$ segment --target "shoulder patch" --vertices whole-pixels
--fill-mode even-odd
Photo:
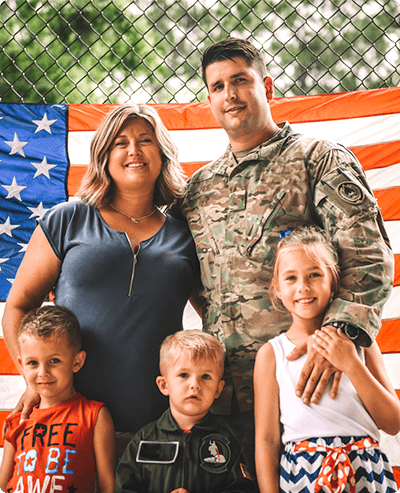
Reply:
[[[244,478],[248,479],[252,481],[253,481],[253,479],[246,464],[240,463],[240,468]]]
[[[351,181],[346,181],[339,184],[337,188],[337,192],[340,197],[347,202],[353,204],[361,204],[364,199],[364,193],[359,185]]]
[[[200,466],[205,470],[211,473],[217,474],[225,472],[228,470],[227,466],[230,460],[231,452],[229,445],[229,440],[225,437],[219,434],[211,434],[203,438],[199,452],[201,462]]]

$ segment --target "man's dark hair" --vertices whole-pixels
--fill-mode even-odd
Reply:
[[[265,63],[262,53],[248,41],[240,38],[228,37],[208,47],[203,54],[202,63],[202,77],[206,86],[208,87],[205,73],[208,66],[214,63],[238,57],[245,59],[248,65],[256,70],[264,80],[267,75]]]

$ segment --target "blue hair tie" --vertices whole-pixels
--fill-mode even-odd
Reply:
[[[292,233],[292,231],[290,230],[284,230],[280,232],[280,240],[281,240],[285,237]]]

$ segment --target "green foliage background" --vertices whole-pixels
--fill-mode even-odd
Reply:
[[[400,48],[399,38],[400,4],[398,0],[367,1],[363,0],[285,0],[277,1],[255,0],[120,0],[8,0],[0,3],[0,101],[5,102],[48,103],[119,103],[131,100],[146,102],[187,102],[205,100],[206,94],[199,72],[201,54],[206,46],[227,36],[236,36],[248,39],[264,52],[268,70],[275,82],[275,95],[284,96],[368,89],[399,85]]]

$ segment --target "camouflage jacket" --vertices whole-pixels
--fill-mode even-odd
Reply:
[[[260,346],[290,326],[291,315],[273,308],[269,294],[273,255],[281,232],[306,224],[315,224],[329,232],[339,253],[341,273],[340,291],[328,309],[324,323],[335,321],[350,322],[360,329],[359,345],[369,346],[379,330],[381,310],[391,291],[393,279],[393,257],[377,203],[366,181],[361,165],[350,151],[339,145],[295,133],[288,123],[280,125],[282,130],[271,139],[253,150],[237,162],[229,146],[224,156],[202,168],[189,179],[186,194],[181,205],[194,238],[201,267],[201,282],[200,294],[203,299],[203,329],[216,336],[225,346],[227,356],[226,389],[218,401],[220,414],[229,413],[233,386],[242,412],[253,408],[253,388],[252,379],[255,356]]]

